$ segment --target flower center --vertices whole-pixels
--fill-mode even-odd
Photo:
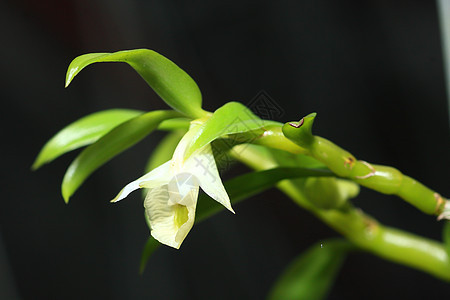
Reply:
[[[175,204],[174,207],[174,211],[175,211],[174,215],[174,219],[175,223],[178,228],[182,226],[183,224],[187,222],[188,218],[188,210],[186,206],[178,204]]]

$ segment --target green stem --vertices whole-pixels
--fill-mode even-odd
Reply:
[[[350,206],[346,206],[346,209],[319,209],[306,198],[302,190],[291,180],[284,180],[278,184],[278,188],[291,198],[299,205],[308,210],[362,249],[389,260],[427,272],[446,281],[450,281],[450,262],[447,252],[441,243],[403,231],[385,226],[361,211]],[[246,145],[239,145],[231,152],[235,158],[247,165],[257,170],[269,169],[278,166],[268,152],[262,151],[261,147]]]
[[[307,149],[309,155],[322,162],[332,171],[339,176],[350,179],[361,185],[385,194],[393,194],[400,197],[423,212],[428,214],[441,216],[440,218],[446,217],[448,213],[448,201],[434,191],[430,189],[414,179],[403,174],[398,170],[392,167],[372,164],[361,160],[357,160],[352,154],[326,139],[318,136],[312,135],[311,130],[314,119],[316,115],[313,113],[303,118],[298,122],[290,122],[285,124],[282,129],[283,132],[286,137],[301,147]]]
[[[264,128],[257,138],[251,142],[258,145],[266,146],[277,149],[286,151],[295,154],[305,154],[309,151],[299,146],[288,139],[284,135],[282,131],[281,127],[273,126],[269,126],[271,127]]]

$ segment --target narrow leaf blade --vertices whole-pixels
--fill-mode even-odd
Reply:
[[[317,169],[281,167],[267,170],[252,172],[238,176],[225,182],[224,186],[231,200],[232,204],[236,204],[247,198],[255,195],[275,186],[280,180],[288,179],[310,177],[325,177],[334,176],[334,174],[327,170],[323,169]],[[196,222],[199,222],[215,214],[224,209],[224,207],[216,202],[210,199],[207,195],[202,193],[199,196],[196,213]]]
[[[37,169],[43,165],[52,161],[62,155],[68,152],[93,143],[103,136],[114,127],[126,121],[143,113],[142,111],[126,109],[111,109],[108,110],[97,112],[84,117],[72,123],[64,128],[48,141],[41,150],[32,166],[33,171]]]
[[[66,87],[70,84],[73,79],[82,69],[91,64],[101,62],[124,62],[130,65],[150,86],[166,103],[174,109],[190,117],[199,118],[206,114],[201,108],[202,102],[202,98],[200,90],[194,80],[184,71],[171,61],[163,56],[154,51],[147,49],[136,49],[134,50],[128,50],[111,53],[92,53],[79,56],[73,60],[69,66],[66,76]]]
[[[189,129],[190,123],[191,120],[186,118],[175,118],[173,119],[169,119],[164,121],[158,126],[158,130],[166,131],[170,131],[182,129],[187,131]]]
[[[270,300],[287,299],[294,300],[301,300],[305,299],[314,300],[324,299],[328,293],[341,266],[347,254],[354,246],[345,240],[341,239],[333,239],[324,241],[313,246],[303,253],[293,261],[281,276],[273,287],[268,298]]]
[[[67,203],[70,197],[86,179],[89,176],[97,169],[115,156],[137,143],[157,127],[163,120],[180,116],[180,114],[174,111],[152,111],[134,118],[116,127],[109,132],[95,143],[84,149],[70,165],[65,174],[62,185],[62,195]]]

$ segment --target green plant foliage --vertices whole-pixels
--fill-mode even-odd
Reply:
[[[445,217],[445,201],[439,197],[437,193],[414,179],[401,173],[400,171],[392,167],[372,164],[362,160],[358,160],[349,152],[330,141],[319,136],[312,135],[311,130],[316,114],[312,113],[297,122],[289,122],[283,125],[282,130],[285,136],[293,142],[300,146],[305,148],[311,156],[325,164],[329,169],[339,176],[350,179],[359,184],[385,194],[392,194],[396,195],[425,213]]]
[[[267,170],[248,173],[236,177],[225,182],[224,185],[232,203],[236,204],[245,199],[260,193],[272,187],[280,181],[286,179],[312,177],[325,177],[334,176],[334,174],[325,169],[316,169],[288,167],[280,167]],[[209,217],[222,210],[224,208],[215,201],[210,201],[209,197],[205,194],[199,195],[199,200],[197,205],[196,222],[200,222],[204,219]]]
[[[156,128],[164,120],[176,117],[180,117],[180,114],[174,111],[152,111],[129,120],[113,129],[93,144],[83,150],[71,164],[65,174],[62,184],[62,194],[65,201],[68,202],[71,196],[90,174],[112,158],[141,140]]]
[[[45,144],[32,166],[33,171],[37,169],[43,165],[52,161],[62,155],[68,152],[93,143],[103,136],[113,128],[126,121],[143,113],[142,111],[126,109],[112,109],[98,112],[86,116],[72,123],[61,130]]]
[[[311,203],[312,203],[318,208],[327,210],[328,209],[337,209],[343,207],[349,199],[356,197],[359,193],[359,185],[351,181],[337,178],[315,178],[311,177],[306,179],[303,186],[303,190],[305,195]]]
[[[145,168],[145,173],[147,173],[171,159],[174,151],[178,143],[186,132],[185,130],[177,130],[169,133],[163,138],[155,148],[149,158]]]
[[[286,299],[293,300],[315,300],[324,299],[328,293],[341,266],[347,254],[354,246],[348,242],[342,239],[331,239],[316,244],[300,255],[292,262],[281,276],[273,287],[269,295],[268,300],[275,300]]]
[[[189,129],[190,123],[191,120],[186,118],[176,118],[172,119],[165,120],[158,126],[158,130],[169,131],[180,129],[182,129],[186,131]]]
[[[210,143],[220,137],[232,134],[247,132],[262,128],[269,125],[280,125],[278,122],[262,120],[241,103],[237,102],[230,102],[217,109],[214,113],[202,126],[195,140],[192,142],[190,147],[186,154],[187,157],[197,150]]]
[[[91,64],[101,62],[125,62],[138,72],[141,76],[160,97],[171,107],[189,117],[196,118],[200,118],[206,114],[201,108],[202,102],[202,98],[200,90],[194,80],[184,71],[171,61],[163,56],[154,51],[147,49],[136,49],[109,53],[92,53],[79,56],[73,60],[69,66],[66,76],[66,87],[70,84],[73,79],[82,69]]]

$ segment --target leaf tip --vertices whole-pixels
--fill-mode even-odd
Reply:
[[[41,165],[42,167],[42,164],[36,159],[33,163],[30,168],[32,170],[30,171],[35,171],[40,168]]]
[[[71,198],[71,193],[66,189],[64,184],[63,183],[62,190],[62,196],[64,200],[64,201],[67,205],[69,202],[70,196]]]
[[[140,275],[142,276],[146,268],[146,264],[144,263],[145,264],[141,264],[139,267],[139,275]]]
[[[66,74],[65,87],[66,88],[68,87],[73,79],[79,71],[79,67],[73,67],[69,66],[69,67]]]

